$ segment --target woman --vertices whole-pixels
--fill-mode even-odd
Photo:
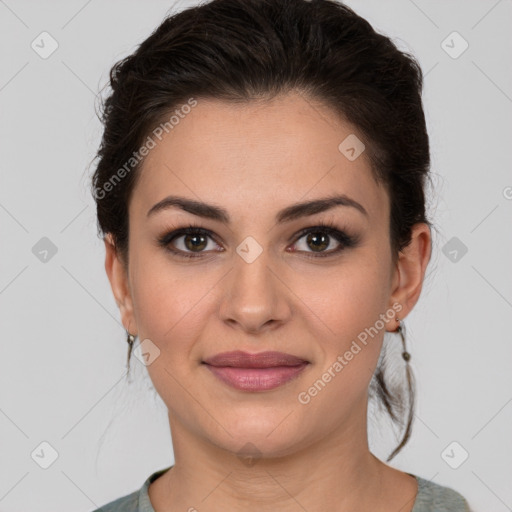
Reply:
[[[99,227],[105,241],[107,274],[127,332],[129,363],[135,338],[152,381],[167,407],[176,463],[149,476],[140,489],[100,508],[104,511],[217,511],[368,510],[412,512],[469,510],[466,500],[454,490],[391,467],[370,453],[367,438],[368,395],[378,398],[396,422],[404,421],[404,434],[388,461],[403,447],[410,435],[415,395],[402,322],[418,301],[431,252],[430,223],[425,214],[425,184],[429,171],[429,144],[421,98],[422,76],[419,64],[347,7],[329,0],[214,0],[170,17],[131,55],[112,67],[110,93],[103,110],[104,133],[93,183]],[[402,362],[407,393],[400,394],[386,379],[383,344],[385,332],[395,332],[403,344]]]

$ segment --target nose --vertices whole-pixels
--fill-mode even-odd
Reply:
[[[253,261],[247,260],[238,256],[234,259],[234,267],[225,278],[222,302],[220,308],[220,315],[223,321],[232,327],[253,334],[274,329],[288,321],[291,315],[291,309],[289,301],[289,292],[279,275],[279,271],[275,269],[265,250]]]

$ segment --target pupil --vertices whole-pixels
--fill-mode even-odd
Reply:
[[[317,249],[324,249],[329,246],[327,242],[326,243],[327,235],[323,234],[317,235],[319,234],[310,234],[307,239],[308,243],[313,241],[313,243]],[[318,245],[319,240],[320,244]]]
[[[186,245],[188,249],[200,249],[204,248],[205,244],[205,237],[202,235],[187,235],[185,241]],[[190,244],[188,242],[192,241],[190,240],[196,240]],[[198,244],[197,242],[199,238],[201,240]]]

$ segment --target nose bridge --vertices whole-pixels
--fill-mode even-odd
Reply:
[[[247,238],[237,247],[232,270],[226,284],[227,288],[221,308],[221,313],[224,320],[239,323],[244,329],[255,331],[271,320],[282,320],[287,313],[286,300],[283,288],[275,274],[269,252],[253,239]]]

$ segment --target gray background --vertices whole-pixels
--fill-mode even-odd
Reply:
[[[99,143],[102,128],[94,113],[95,96],[106,81],[111,64],[131,52],[159,24],[166,13],[184,8],[188,2],[105,0],[47,2],[0,0],[0,174],[0,224],[1,234],[0,297],[1,344],[0,373],[0,511],[87,511],[139,488],[150,473],[173,463],[172,448],[164,405],[154,391],[145,368],[132,358],[133,383],[126,383],[126,345],[123,331],[103,266],[104,248],[96,233],[93,201],[88,189],[89,166]],[[454,488],[467,497],[475,511],[512,511],[512,407],[510,322],[512,311],[512,200],[511,143],[512,83],[511,52],[512,1],[435,1],[357,1],[347,3],[405,50],[415,53],[426,74],[424,99],[431,144],[435,190],[431,191],[430,214],[436,225],[433,254],[420,301],[406,320],[408,341],[418,385],[418,407],[412,440],[391,465]],[[370,431],[372,447],[383,458],[395,443],[372,421]],[[30,45],[45,30],[58,42],[58,49],[44,60]],[[447,36],[456,30],[470,45],[460,56],[463,40]],[[46,470],[39,466],[50,463],[53,449],[58,457]],[[460,465],[465,450],[470,456]]]

